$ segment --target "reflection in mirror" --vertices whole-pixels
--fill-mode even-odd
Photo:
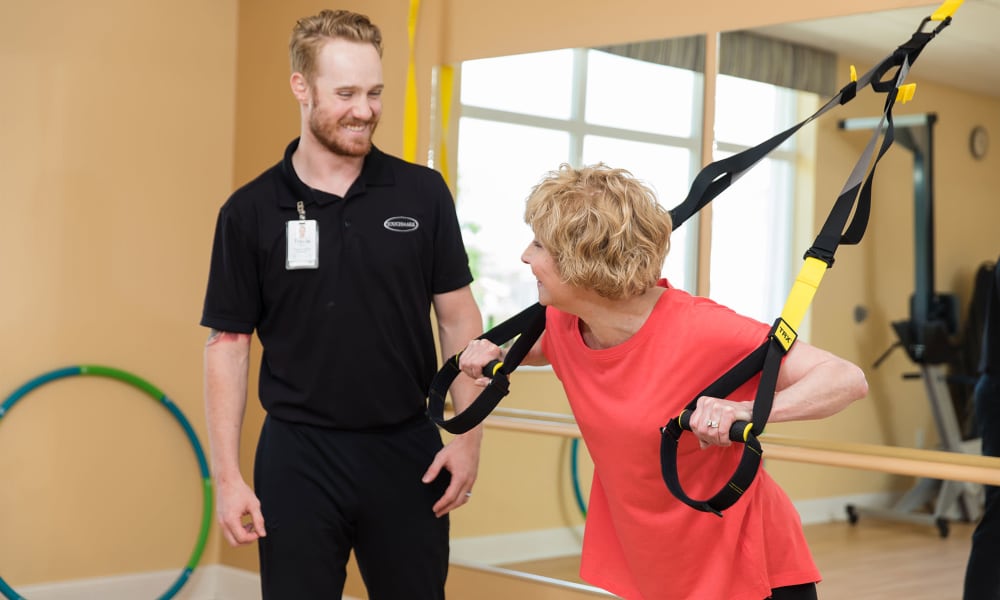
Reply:
[[[564,161],[576,165],[599,161],[630,169],[655,187],[667,208],[678,205],[699,168],[705,39],[694,37],[467,61],[461,66],[456,188],[458,207],[482,287],[477,293],[486,318],[496,323],[536,300],[534,282],[518,257],[531,236],[522,220],[524,198],[541,175]],[[709,265],[701,275],[710,278],[710,296],[766,322],[774,319],[814,232],[811,212],[819,178],[842,180],[850,166],[839,155],[816,170],[817,149],[833,143],[853,156],[853,142],[842,132],[818,132],[810,125],[769,156],[713,203]],[[486,434],[492,448],[514,449],[480,468],[479,489],[501,480],[504,493],[477,495],[477,502],[455,517],[490,515],[492,529],[476,538],[453,540],[453,553],[458,560],[465,558],[577,582],[581,521],[567,487],[570,473],[581,487],[585,504],[592,468],[581,443],[575,465],[567,442],[544,434],[517,434],[493,429]],[[846,76],[844,44],[823,44],[825,50],[808,47],[820,39],[813,31],[790,43],[759,32],[729,32],[720,34],[714,120],[714,159],[732,155],[800,121],[836,92]],[[847,493],[886,497],[910,484],[908,479],[875,477],[855,469],[795,470],[779,460],[767,468],[796,502],[806,526],[827,522]],[[873,388],[875,399],[855,409],[849,433],[832,421],[826,435],[848,434],[868,443],[893,444],[892,435],[878,436],[880,419],[906,436],[933,431],[925,407],[914,406],[912,387],[901,391],[888,385]],[[881,351],[884,338],[873,333],[873,325],[859,322],[857,329],[825,324],[822,343],[859,364],[870,365],[868,353]],[[694,291],[697,260],[696,228],[689,224],[677,231],[665,274],[676,285]],[[527,373],[504,405],[534,410],[565,411],[554,382],[542,381],[546,373]],[[824,595],[838,597],[837,584],[856,590],[855,575],[826,568],[822,552],[831,546],[819,537],[814,552],[825,576]],[[961,577],[962,555],[955,560],[954,577],[935,590],[915,577],[913,592],[950,595]],[[906,295],[891,287],[899,281],[890,277],[862,293],[886,298]],[[885,241],[860,249],[911,247],[912,239],[896,244],[897,232],[878,232]],[[911,197],[908,170],[900,180],[904,209]],[[906,404],[887,417],[878,406],[894,403],[893,394]],[[899,190],[880,189],[883,201]],[[879,36],[890,45],[904,40]],[[803,223],[801,239],[791,232]],[[878,373],[869,379],[899,377]],[[959,169],[958,157],[945,157]]]
[[[932,447],[955,453],[978,454],[982,448],[978,424],[973,400],[981,345],[981,309],[974,299],[981,289],[970,275],[995,253],[995,231],[991,228],[977,232],[971,222],[984,219],[995,199],[994,185],[969,179],[971,162],[956,144],[972,124],[996,117],[996,103],[976,94],[1000,96],[1000,79],[994,66],[998,43],[995,31],[1000,19],[1000,4],[977,1],[958,8],[952,23],[926,22],[935,7],[921,7],[763,27],[763,34],[820,44],[839,51],[841,81],[845,80],[849,64],[862,74],[919,31],[939,31],[909,70],[906,82],[917,86],[914,103],[896,102],[894,125],[895,143],[875,180],[872,217],[865,242],[857,249],[870,276],[851,301],[860,311],[853,337],[864,342],[855,361],[868,367],[871,409],[858,433],[868,441],[903,447]],[[982,509],[982,489],[970,483],[943,482],[923,478],[910,483],[907,492],[887,507],[870,502],[852,511],[852,518],[893,520],[939,527],[944,514],[975,523]],[[819,150],[832,157],[832,149],[861,145],[878,122],[882,102],[867,90],[858,93],[867,97],[842,111],[837,130],[827,128]],[[945,210],[957,219],[936,221],[935,192]],[[912,264],[912,282],[905,276]]]

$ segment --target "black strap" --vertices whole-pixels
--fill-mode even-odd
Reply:
[[[782,357],[788,352],[775,335],[781,323],[780,318],[773,327],[766,341],[695,397],[695,401],[691,404],[677,417],[661,428],[661,442],[660,457],[662,477],[668,488],[679,500],[698,510],[722,516],[722,511],[736,502],[753,481],[759,468],[762,452],[758,437],[762,432],[770,413]],[[729,440],[745,444],[740,461],[728,482],[713,496],[706,500],[696,500],[687,496],[679,479],[677,461],[679,440],[684,430],[690,430],[689,420],[697,399],[702,396],[726,397],[758,373],[761,374],[750,422],[738,421],[733,423],[728,434]]]
[[[761,434],[770,414],[781,360],[795,341],[794,328],[782,318],[778,318],[766,339],[758,348],[693,399],[681,414],[661,428],[661,468],[665,482],[673,494],[693,508],[718,515],[738,500],[752,482],[759,468],[762,452],[757,436]],[[695,179],[685,200],[670,211],[675,229],[724,191],[743,174],[800,129],[826,112],[853,99],[859,90],[870,85],[875,92],[886,94],[882,118],[844,186],[820,232],[805,256],[820,259],[831,268],[838,245],[860,243],[867,226],[871,205],[871,187],[877,165],[894,140],[892,109],[910,67],[927,43],[951,22],[951,15],[941,18],[936,28],[928,32],[922,31],[932,17],[925,18],[909,40],[855,81],[850,82],[814,114],[796,125],[756,146],[706,166]],[[677,476],[676,453],[680,435],[690,429],[688,420],[700,396],[725,397],[759,372],[761,376],[750,423],[737,423],[729,432],[731,440],[745,444],[743,455],[735,473],[717,494],[706,500],[693,500],[685,494]],[[428,411],[434,421],[451,433],[463,433],[478,425],[509,392],[509,376],[544,331],[545,308],[536,304],[480,336],[500,345],[519,335],[502,363],[488,367],[487,374],[494,379],[474,402],[450,420],[443,419],[445,395],[458,373],[458,354],[447,361],[431,383]],[[876,156],[875,148],[880,136],[883,140]]]
[[[483,421],[509,392],[509,376],[517,367],[544,331],[545,323],[545,307],[536,303],[485,333],[477,339],[486,339],[500,346],[513,339],[517,338],[506,354],[504,361],[488,365],[486,374],[492,378],[491,382],[470,405],[450,419],[444,419],[445,399],[451,384],[461,372],[458,365],[460,353],[450,358],[432,380],[429,393],[428,412],[433,421],[450,433],[459,434],[467,432]]]
[[[692,400],[681,414],[661,428],[661,471],[667,487],[680,500],[693,508],[718,515],[738,501],[756,476],[763,453],[758,440],[769,417],[782,356],[791,348],[796,336],[791,326],[779,317],[765,341],[758,349]],[[835,253],[840,244],[858,244],[864,235],[870,215],[872,182],[879,162],[894,141],[892,110],[913,61],[927,43],[952,21],[947,16],[933,32],[922,32],[929,19],[924,19],[912,38],[870,70],[856,82],[852,82],[811,117],[761,145],[743,152],[748,157],[736,164],[755,163],[763,156],[758,156],[760,147],[775,147],[792,133],[830,108],[833,103],[845,103],[854,97],[858,88],[870,84],[875,92],[886,94],[882,117],[846,182],[817,237],[804,256],[821,260],[832,268]],[[690,431],[689,418],[700,396],[724,397],[761,371],[761,378],[754,403],[751,423],[736,422],[729,432],[729,440],[745,443],[741,459],[733,474],[715,495],[705,500],[691,499],[683,490],[677,471],[677,450],[681,434],[686,430]],[[728,172],[717,183],[724,189],[740,174]],[[699,208],[708,202],[695,202],[690,196],[685,201]],[[689,208],[677,213],[683,222]],[[880,136],[882,141],[876,156],[874,151]],[[759,369],[751,367],[760,360]],[[705,193],[714,189],[710,183]],[[886,75],[895,68],[894,75]]]

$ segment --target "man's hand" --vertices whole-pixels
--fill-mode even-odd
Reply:
[[[458,436],[438,452],[422,479],[425,484],[432,482],[438,477],[442,468],[447,469],[451,475],[451,481],[445,492],[432,508],[436,516],[440,517],[470,501],[473,486],[477,478],[482,430],[481,425],[466,433]]]
[[[243,545],[256,541],[260,538],[266,536],[263,517],[260,508],[260,502],[251,489],[242,479],[229,483],[217,483],[216,487],[217,495],[217,517],[225,538],[232,547]]]

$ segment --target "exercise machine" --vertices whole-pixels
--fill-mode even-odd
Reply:
[[[904,373],[903,378],[922,378],[943,451],[979,454],[979,439],[964,439],[949,385],[952,377],[948,367],[958,349],[953,339],[958,333],[958,303],[956,295],[935,293],[934,258],[933,129],[938,117],[935,113],[897,117],[894,122],[897,143],[912,152],[914,165],[915,288],[910,300],[909,319],[895,321],[891,325],[898,340],[872,365],[877,368],[891,351],[901,347],[919,368],[919,373]],[[962,519],[972,521],[978,519],[982,510],[982,490],[979,484],[922,478],[889,509],[874,509],[847,505],[848,520],[854,525],[862,515],[883,519],[935,525],[941,537],[947,537],[949,516],[957,510]],[[839,125],[842,130],[870,129],[879,122],[874,117],[841,120]]]

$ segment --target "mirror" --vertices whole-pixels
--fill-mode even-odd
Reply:
[[[530,235],[520,216],[525,197],[541,175],[564,161],[579,165],[599,160],[630,169],[653,184],[667,208],[680,203],[700,165],[703,78],[696,65],[704,60],[704,38],[696,37],[470,61],[461,68],[461,100],[454,144],[457,149],[456,196],[471,255],[483,285],[480,298],[488,328],[535,300],[529,274],[518,258]],[[808,333],[810,340],[864,367],[871,387],[870,399],[822,422],[775,426],[774,431],[805,437],[922,448],[939,447],[942,423],[932,413],[955,402],[928,394],[958,394],[940,382],[946,367],[925,370],[898,351],[876,370],[872,363],[895,341],[891,321],[906,317],[915,268],[914,162],[906,148],[894,147],[880,168],[871,224],[863,244],[846,249],[815,303]],[[728,191],[712,210],[710,281],[713,297],[730,306],[747,300],[745,289],[767,289],[740,310],[769,322],[777,314],[799,263],[868,137],[840,127],[840,120],[880,114],[882,98],[860,98],[807,128]],[[917,8],[724,33],[719,39],[720,71],[712,97],[716,159],[760,142],[811,114],[845,83],[852,63],[862,72],[906,40],[930,9]],[[488,430],[479,482],[478,500],[453,516],[455,559],[523,569],[541,565],[569,581],[578,582],[573,547],[578,551],[592,468],[583,445],[558,436]],[[915,104],[896,107],[897,115],[940,114],[939,143],[964,138],[967,121],[993,119],[1000,90],[996,69],[979,68],[973,81],[962,77],[972,54],[980,54],[966,31],[971,25],[999,22],[995,5],[970,3],[921,56],[910,77],[921,85]],[[795,501],[800,500],[804,523],[845,517],[846,497],[866,496],[895,511],[891,502],[915,487],[936,492],[934,484],[893,475],[774,462],[766,467]],[[971,238],[948,215],[936,228],[937,248],[948,248],[938,259],[938,290],[957,294],[963,313],[976,265],[995,255],[995,235]],[[505,408],[568,414],[559,382],[542,369],[516,374]],[[698,277],[698,227],[690,227],[675,239],[665,275],[692,292]],[[938,191],[969,172],[965,155],[938,156]],[[996,215],[982,184],[962,188],[963,210]],[[725,242],[744,238],[747,231],[778,231],[780,244],[754,256],[760,248]],[[774,84],[773,77],[790,77],[797,82]],[[554,498],[536,495],[539,489],[555,490]],[[975,440],[965,439],[965,451],[974,451]]]

